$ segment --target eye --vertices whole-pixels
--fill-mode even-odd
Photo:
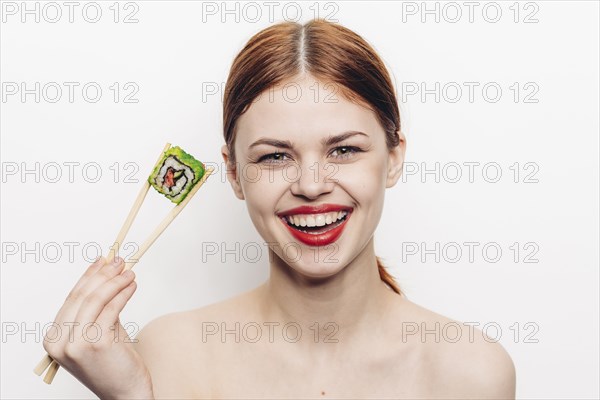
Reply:
[[[343,159],[351,157],[353,154],[363,151],[359,148],[354,146],[338,146],[340,147],[336,147],[332,153],[335,157]],[[338,152],[339,155],[335,156],[333,153]]]
[[[274,164],[282,162],[284,156],[288,156],[284,153],[272,153],[263,156],[259,158],[257,162],[263,162],[267,164]]]
[[[363,151],[359,148],[354,146],[338,146],[332,151],[331,155],[339,159],[345,159],[349,158],[356,153]],[[289,160],[283,157],[290,157],[285,153],[271,153],[260,157],[257,161],[258,163],[271,164],[279,164]],[[338,152],[338,155],[334,154],[334,153]]]

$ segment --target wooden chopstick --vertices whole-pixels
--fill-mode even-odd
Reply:
[[[207,167],[203,176],[200,181],[196,184],[181,203],[177,204],[148,237],[137,252],[125,263],[124,271],[132,268],[155,241],[176,217],[190,201],[192,198],[204,183],[209,176],[214,171],[214,167]]]
[[[39,376],[43,373],[54,360],[52,358],[49,354],[46,354],[34,369],[34,373]]]
[[[200,181],[196,184],[181,203],[177,204],[148,237],[141,247],[129,260],[125,262],[125,267],[121,273],[132,268],[140,259],[143,255],[182,210],[205,182],[210,174],[214,171],[214,167],[207,167],[203,176]],[[136,217],[145,199],[147,193],[150,187],[150,183],[146,179],[118,235],[110,251],[106,262],[110,262],[118,254],[120,247]],[[34,369],[34,371],[39,377],[48,367],[48,371],[43,379],[45,383],[51,384],[60,366],[49,354],[46,354]],[[152,170],[160,161],[164,153],[172,146],[167,142]]]
[[[141,207],[149,190],[150,184],[146,178],[142,187],[139,192],[137,197],[124,223],[119,232],[106,260],[106,262],[112,261],[118,253],[121,245]],[[50,384],[57,372],[60,365],[47,354],[34,369],[35,374],[41,375],[47,367],[48,371],[44,377],[44,382]],[[167,143],[154,164],[153,168],[160,161],[164,153],[171,147],[171,143]]]
[[[48,369],[48,371],[45,376],[44,375],[43,381],[48,384],[51,384],[60,366],[55,360],[53,360]]]
[[[136,217],[144,201],[150,187],[150,184],[146,178],[144,184],[140,190],[136,199],[117,237],[113,246],[112,246],[107,259],[109,263],[114,260],[114,256],[118,254],[120,247]],[[154,164],[153,169],[163,157],[164,152],[168,150],[171,146],[171,144],[167,143],[156,162]]]

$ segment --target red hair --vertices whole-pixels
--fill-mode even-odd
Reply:
[[[389,150],[400,144],[400,118],[397,100],[390,77],[384,64],[375,51],[361,36],[342,26],[322,19],[314,19],[303,25],[293,22],[284,22],[273,25],[255,34],[234,59],[226,84],[223,101],[223,117],[224,137],[230,153],[230,162],[235,164],[234,144],[236,135],[236,123],[238,119],[261,93],[303,72],[307,72],[322,82],[333,83],[342,95],[352,101],[366,106],[374,112],[386,135],[386,143]],[[401,290],[392,276],[388,273],[379,257],[376,257],[380,278],[395,292],[401,295]]]

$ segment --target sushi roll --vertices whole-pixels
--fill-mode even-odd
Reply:
[[[160,193],[164,194],[168,198],[174,203],[179,204],[202,178],[205,172],[205,167],[203,163],[197,160],[192,156],[184,151],[179,147],[172,147],[164,152],[163,156],[157,164],[148,179],[149,183]]]

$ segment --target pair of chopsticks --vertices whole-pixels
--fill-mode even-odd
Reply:
[[[176,205],[149,236],[137,252],[130,259],[125,261],[123,272],[132,268],[140,259],[161,234],[184,208],[204,183],[208,177],[215,169],[211,167],[207,167],[203,176],[199,182],[195,185],[182,202]],[[125,238],[143,203],[150,186],[147,178],[138,195],[118,235],[114,245],[110,250],[107,262],[115,257],[119,250],[121,244]],[[46,354],[34,369],[34,373],[39,376],[48,368],[48,371],[42,380],[46,383],[51,384],[60,366],[50,355]],[[168,142],[160,155],[155,165],[159,163],[164,153],[172,146]]]

